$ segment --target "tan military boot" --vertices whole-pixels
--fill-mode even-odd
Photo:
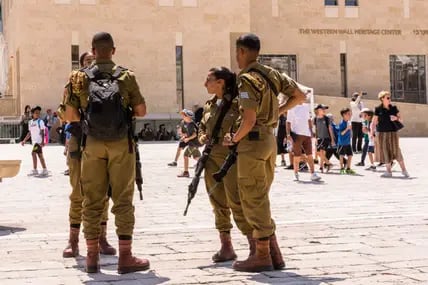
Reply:
[[[270,254],[272,259],[272,263],[275,270],[280,270],[285,268],[285,263],[282,256],[275,234],[274,234],[270,237],[269,242],[270,240]]]
[[[247,260],[241,261],[237,261],[233,263],[232,268],[237,271],[250,272],[254,272],[269,271],[273,270],[272,260],[270,254],[269,244],[269,240],[256,240],[256,253],[253,255],[248,257]]]
[[[116,249],[109,244],[107,240],[106,225],[101,225],[101,231],[99,240],[100,252],[101,254],[108,255],[115,255],[116,253]]]
[[[74,228],[70,227],[69,239],[67,247],[63,250],[63,256],[64,258],[68,258],[77,257],[79,254],[79,249],[78,245],[79,241],[79,237],[80,229],[78,228]]]
[[[87,247],[86,268],[86,272],[89,273],[96,273],[100,271],[99,258],[99,239],[94,239],[90,240],[86,240]]]
[[[224,262],[234,260],[238,257],[237,256],[234,251],[233,246],[231,242],[231,238],[230,233],[222,232],[220,232],[220,236],[221,246],[220,250],[212,256],[212,258],[213,262],[217,263],[218,262]]]
[[[145,259],[140,259],[133,256],[131,251],[132,247],[132,240],[119,240],[119,250],[118,273],[122,274],[146,270],[150,268],[149,260]]]
[[[248,234],[247,237],[248,242],[249,246],[249,256],[251,256],[255,254],[256,252],[256,239],[252,237],[252,234]]]

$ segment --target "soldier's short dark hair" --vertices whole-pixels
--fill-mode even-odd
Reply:
[[[352,111],[348,108],[343,108],[340,112],[341,116],[342,116],[347,113]]]
[[[110,50],[114,48],[114,42],[112,37],[109,33],[105,32],[99,32],[93,36],[92,43],[92,48],[99,50]]]
[[[242,35],[237,39],[236,44],[237,47],[244,47],[250,50],[259,52],[261,47],[261,45],[259,37],[257,35],[250,33]]]

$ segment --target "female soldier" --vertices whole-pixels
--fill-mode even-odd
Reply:
[[[235,98],[236,92],[236,75],[228,69],[224,67],[211,68],[205,82],[205,86],[209,94],[215,94],[205,103],[203,116],[199,128],[199,140],[201,144],[205,144],[212,145],[212,150],[206,163],[205,168],[205,178],[206,188],[209,193],[209,198],[212,205],[215,218],[216,227],[220,234],[221,248],[212,258],[214,262],[221,262],[233,260],[237,257],[234,251],[231,241],[230,231],[232,227],[230,216],[231,212],[237,226],[242,233],[247,236],[250,247],[250,256],[254,251],[255,242],[252,237],[252,228],[247,222],[242,211],[237,184],[237,172],[236,165],[231,167],[223,182],[217,184],[213,177],[213,173],[217,172],[220,168],[229,152],[229,148],[222,145],[223,138],[234,126],[239,115],[238,105]],[[223,119],[219,129],[213,137],[214,129],[222,108],[227,108],[227,104],[230,107]],[[229,100],[233,100],[231,104]]]

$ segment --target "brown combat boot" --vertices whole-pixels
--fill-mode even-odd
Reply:
[[[77,257],[79,254],[79,249],[78,245],[79,241],[79,236],[80,230],[81,229],[77,228],[70,227],[69,239],[67,247],[63,250],[63,256],[64,258],[68,258]]]
[[[238,257],[237,256],[234,251],[233,246],[231,242],[231,238],[230,233],[224,232],[220,232],[221,249],[216,253],[215,253],[212,257],[213,262],[217,263],[218,262],[224,262],[234,260]]]
[[[256,253],[253,255],[248,257],[247,260],[241,261],[237,261],[233,263],[232,268],[237,271],[250,272],[256,272],[269,271],[273,270],[272,260],[270,255],[269,244],[269,240],[256,240]]]
[[[285,268],[285,263],[282,256],[275,234],[274,234],[270,237],[269,242],[270,240],[270,253],[272,261],[273,266],[275,270],[280,270]]]
[[[100,252],[101,254],[108,255],[115,255],[116,253],[116,249],[109,244],[107,240],[106,225],[101,225],[101,231],[99,240]]]
[[[90,240],[86,240],[87,247],[86,268],[86,272],[89,273],[96,273],[100,271],[99,258],[99,239],[94,239]]]
[[[121,274],[147,270],[151,267],[150,266],[149,260],[145,259],[140,259],[133,256],[131,251],[132,247],[132,240],[119,240],[119,250],[118,273]]]
[[[253,256],[256,252],[256,239],[252,237],[252,234],[248,234],[247,237],[248,242],[249,246],[249,256]]]

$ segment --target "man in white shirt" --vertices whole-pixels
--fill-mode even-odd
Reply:
[[[29,176],[34,176],[39,175],[37,168],[37,157],[38,157],[43,168],[43,170],[40,174],[40,176],[48,176],[48,170],[47,170],[42,148],[44,147],[45,143],[45,126],[44,122],[40,117],[41,107],[37,106],[31,110],[32,114],[32,120],[29,121],[29,132],[21,143],[24,146],[27,140],[31,137],[33,145],[32,152],[33,168],[32,172],[30,172]]]
[[[313,134],[312,121],[310,117],[310,108],[309,104],[305,103],[300,105],[299,105],[288,111],[287,118],[287,139],[293,143],[294,164],[294,172],[296,180],[299,181],[299,165],[303,151],[306,155],[310,170],[311,174],[311,181],[319,181],[322,179],[315,172],[314,166],[314,162],[312,154],[312,138]],[[295,137],[291,137],[291,132],[295,133]]]

